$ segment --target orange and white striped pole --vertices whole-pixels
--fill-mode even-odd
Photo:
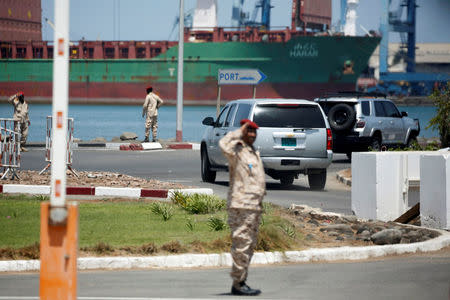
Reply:
[[[40,257],[41,261],[40,278],[40,299],[76,299],[77,273],[78,225],[78,205],[66,203],[67,133],[69,74],[69,0],[55,0],[54,56],[53,65],[52,136],[52,146],[51,151],[52,155],[51,176],[51,196],[50,203],[43,203],[41,207],[41,220]]]

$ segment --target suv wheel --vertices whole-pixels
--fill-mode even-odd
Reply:
[[[326,183],[327,171],[326,169],[320,169],[319,172],[315,173],[308,174],[308,179],[310,188],[314,190],[323,190],[325,186]]]
[[[280,178],[280,182],[282,186],[289,186],[293,184],[295,176],[290,174],[288,175],[282,175]]]
[[[208,156],[206,149],[201,150],[201,171],[202,181],[212,183],[214,183],[216,178],[216,171],[212,171]]]
[[[356,114],[355,110],[348,104],[341,103],[334,106],[329,110],[328,117],[330,124],[331,128],[337,131],[341,131],[349,129],[353,126],[355,120]]]
[[[373,137],[371,142],[370,146],[372,149],[372,151],[381,151],[381,138],[377,135]]]
[[[410,136],[408,139],[406,146],[408,148],[414,148],[414,145],[418,144],[417,143],[417,138],[415,137]]]

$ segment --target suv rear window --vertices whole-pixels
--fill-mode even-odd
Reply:
[[[325,122],[319,107],[316,105],[286,104],[273,104],[267,105],[258,105],[255,107],[253,120],[261,127],[295,128],[325,128]]]
[[[362,114],[366,116],[370,116],[370,105],[369,101],[361,101],[361,106]]]

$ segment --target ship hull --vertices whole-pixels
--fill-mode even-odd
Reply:
[[[256,87],[256,98],[295,98],[312,99],[325,93],[343,90],[353,90],[359,75],[367,66],[368,59],[379,42],[379,38],[363,37],[297,37],[285,43],[235,43],[231,42],[217,43],[189,43],[185,44],[184,67],[184,99],[187,103],[198,101],[215,101],[217,97],[217,74],[219,69],[235,68],[260,69],[268,78]],[[111,103],[122,102],[126,99],[142,99],[145,95],[145,87],[151,84],[162,98],[170,101],[177,99],[177,46],[154,58],[150,59],[78,59],[70,61],[69,94],[71,101],[101,102],[106,100]],[[49,100],[52,94],[52,60],[40,59],[1,59],[0,64],[0,95],[5,97],[21,90],[30,98]],[[252,86],[242,85],[222,86],[221,99],[230,100],[241,98],[249,98],[253,96]]]

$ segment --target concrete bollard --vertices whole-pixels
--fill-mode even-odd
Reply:
[[[445,229],[450,229],[450,154],[438,153],[431,154],[422,154],[420,160],[420,207],[421,225],[427,227]]]
[[[359,218],[376,219],[386,221],[394,220],[408,210],[408,190],[407,163],[406,156],[400,153],[384,152],[362,152],[360,153],[353,153],[352,160],[352,182],[351,205],[353,211]]]

